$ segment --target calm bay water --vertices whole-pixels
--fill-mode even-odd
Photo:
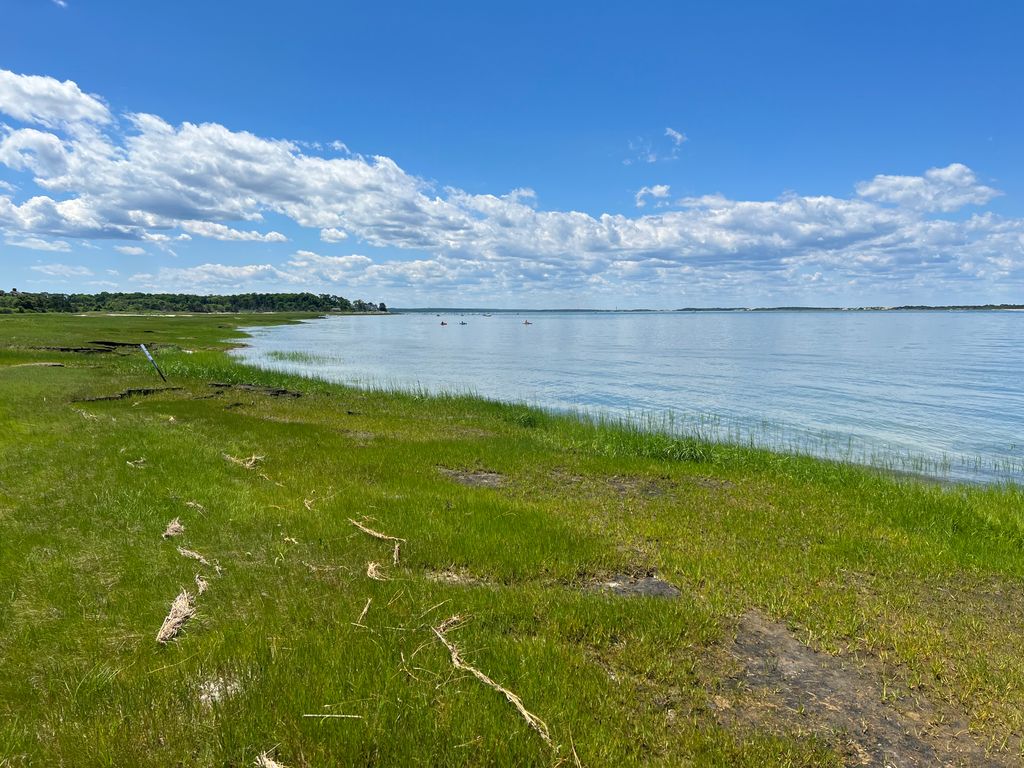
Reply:
[[[628,417],[645,423],[727,439],[974,482],[1024,479],[1024,312],[932,312],[496,313],[492,315],[419,312],[382,317],[338,316],[293,325],[250,329],[254,339],[235,354],[252,364],[356,385],[471,393],[546,407]]]

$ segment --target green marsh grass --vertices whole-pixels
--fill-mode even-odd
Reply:
[[[238,364],[224,350],[241,341],[244,316],[133,318],[10,315],[0,325],[0,765],[247,766],[269,748],[283,765],[570,765],[572,744],[584,765],[841,766],[841,741],[766,715],[755,721],[730,721],[715,704],[735,672],[727,660],[739,618],[753,609],[787,624],[800,640],[828,654],[863,654],[882,665],[891,695],[929,700],[941,717],[966,719],[973,737],[1005,765],[1019,760],[1024,721],[1024,660],[1019,652],[1024,616],[1024,493],[1016,486],[940,486],[847,464],[549,412],[467,396],[359,390]],[[467,619],[451,636],[469,662],[518,694],[550,727],[558,753],[548,750],[500,695],[454,669],[430,628],[455,613]],[[115,400],[88,400],[134,388],[164,386],[134,349],[91,355],[40,349],[104,339],[148,343],[176,390]],[[593,580],[621,572],[656,572],[682,590],[676,599],[618,598],[584,588]],[[161,648],[153,639],[172,599],[199,571],[211,582],[180,638]],[[352,528],[349,517],[406,540],[398,567],[391,564],[389,546]],[[501,488],[463,486],[437,468],[501,473]],[[178,544],[199,552],[224,568],[220,576],[177,554]],[[294,390],[302,397],[276,397],[258,389],[213,388],[210,382]],[[265,457],[252,471],[225,460],[224,455]],[[159,535],[175,516],[186,532],[169,542]],[[381,562],[387,582],[365,577],[369,561]],[[18,365],[38,361],[62,362],[62,369]],[[444,573],[472,576],[463,583],[435,578]],[[214,702],[200,699],[211,687],[224,693]]]

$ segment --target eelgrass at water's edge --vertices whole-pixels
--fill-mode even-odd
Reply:
[[[1024,731],[1023,493],[1015,487],[942,487],[835,463],[631,431],[484,400],[357,390],[244,367],[224,354],[245,317],[10,316],[0,325],[0,765],[247,766],[265,751],[284,766],[380,765],[795,766],[874,764],[895,755],[899,765],[1018,765]],[[454,662],[442,638],[457,647],[459,660],[514,695],[547,728],[552,746],[503,693]],[[195,608],[165,645],[155,636],[183,590]],[[170,380],[164,385],[136,348],[97,342],[147,343]],[[365,533],[350,522],[404,540],[395,563],[392,542]]]

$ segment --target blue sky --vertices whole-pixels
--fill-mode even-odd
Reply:
[[[1018,40],[1024,8],[1014,3],[870,2],[558,4],[414,3],[179,3],[163,6],[79,0],[10,0],[0,32],[0,282],[28,290],[318,291],[405,305],[656,307],[788,304],[866,305],[1024,300],[1024,54]]]

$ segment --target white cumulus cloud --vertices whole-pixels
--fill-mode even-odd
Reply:
[[[50,77],[18,74],[5,70],[0,70],[0,111],[20,121],[55,128],[83,122],[105,124],[113,119],[106,105],[97,97],[85,93],[72,81],[59,81]]]
[[[670,185],[654,185],[652,186],[643,186],[635,195],[635,203],[638,208],[646,207],[647,197],[664,200],[670,195]]]
[[[287,238],[282,234],[274,231],[263,233],[254,230],[244,231],[238,230],[216,222],[200,221],[180,221],[180,227],[188,233],[223,241],[239,241],[276,243],[287,242]]]
[[[871,181],[862,182],[856,185],[857,194],[865,198],[923,211],[934,211],[951,212],[968,205],[983,205],[1000,194],[997,190],[979,183],[974,172],[963,164],[955,163],[946,167],[929,169],[921,176],[876,175]]]
[[[41,251],[62,252],[70,251],[71,247],[67,242],[59,240],[50,240],[32,236],[26,237],[8,237],[4,240],[6,245],[22,248]]]
[[[677,147],[681,145],[688,140],[687,136],[681,132],[670,127],[666,127],[665,132],[665,136],[669,137]]]
[[[333,243],[342,241],[348,238],[348,234],[344,231],[340,229],[331,227],[332,228],[325,228],[320,230],[320,239],[324,242]]]
[[[83,277],[92,276],[94,272],[83,266],[78,266],[56,263],[52,264],[43,264],[30,267],[33,271],[39,272],[47,276],[63,278]]]

